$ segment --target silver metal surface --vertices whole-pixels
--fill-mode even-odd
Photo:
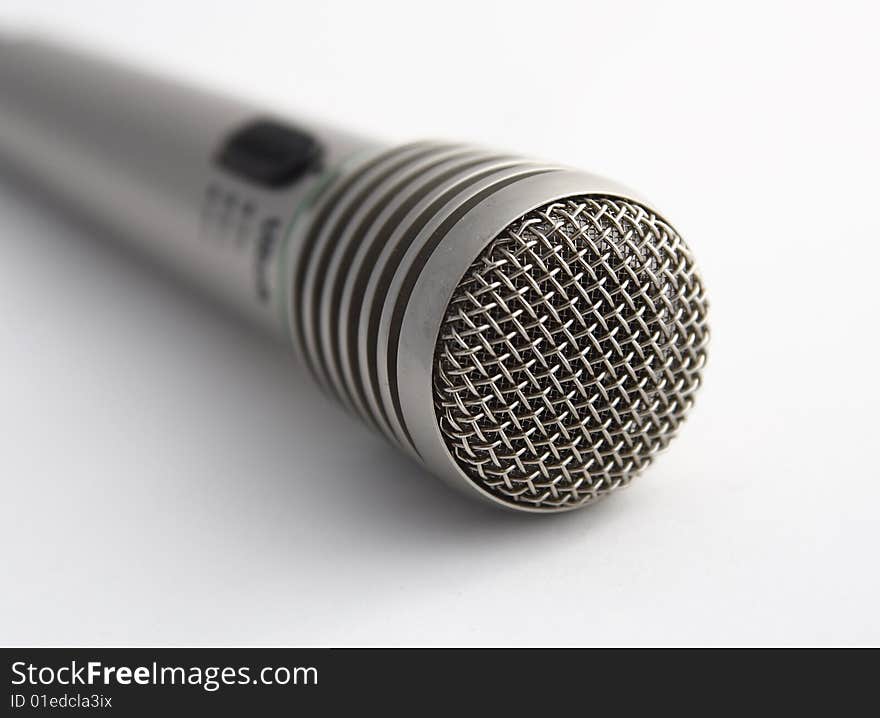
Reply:
[[[493,504],[530,512],[551,512],[583,506],[630,480],[675,434],[699,387],[707,337],[705,296],[690,253],[674,229],[631,190],[605,179],[553,165],[464,146],[425,142],[390,148],[306,121],[287,121],[316,138],[325,151],[322,168],[283,190],[260,187],[227,173],[214,162],[219,144],[246,121],[272,114],[41,43],[0,41],[0,157],[35,177],[61,199],[105,222],[121,239],[201,285],[257,323],[289,341],[294,352],[331,396],[451,485]]]
[[[572,508],[589,503],[631,481],[674,436],[700,385],[708,334],[705,294],[688,248],[670,225],[640,204],[610,196],[592,195],[555,201],[529,213],[501,233],[480,256],[456,288],[441,326],[434,367],[434,405],[448,448],[468,476],[494,496],[512,504],[551,509]]]
[[[301,183],[275,190],[256,186],[218,168],[215,159],[222,142],[232,133],[255,117],[274,117],[264,109],[150,75],[41,40],[0,37],[0,161],[29,174],[61,200],[105,224],[114,237],[195,284],[254,323],[285,339],[288,330],[278,275],[282,239],[296,210],[315,196],[352,157],[378,150],[379,144],[300,118],[292,124],[314,136],[324,149],[323,172],[311,174]],[[261,269],[269,297],[258,294],[255,279],[258,265]]]

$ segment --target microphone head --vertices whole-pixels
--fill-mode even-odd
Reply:
[[[434,406],[447,447],[469,479],[498,499],[514,506],[553,510],[583,506],[630,482],[670,442],[692,405],[694,393],[700,385],[708,335],[705,294],[688,247],[668,223],[640,203],[614,196],[588,195],[558,199],[525,214],[497,236],[470,267],[451,297],[438,337],[434,373]]]
[[[321,385],[357,415],[456,488],[511,509],[543,513],[573,509],[590,504],[630,481],[669,443],[689,411],[700,383],[709,335],[706,296],[689,249],[673,227],[632,190],[595,175],[463,147],[421,143],[363,158],[330,182],[288,237],[289,317],[294,346]]]

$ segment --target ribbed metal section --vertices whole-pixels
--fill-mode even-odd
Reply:
[[[421,236],[426,225],[444,211],[452,220],[462,208],[454,200],[476,185],[482,188],[481,195],[491,194],[492,188],[550,168],[538,166],[525,160],[493,154],[463,146],[420,143],[391,150],[362,163],[356,170],[344,175],[325,193],[303,238],[293,283],[292,330],[306,362],[320,384],[355,414],[393,440],[411,445],[399,410],[382,395],[380,363],[393,366],[397,349],[393,342],[379,347],[379,325],[382,318],[401,314],[410,296],[388,296],[393,277],[418,274],[426,256],[440,240],[435,233],[428,237]],[[426,245],[422,253],[412,251],[420,242]],[[397,384],[392,372],[387,381]],[[404,267],[404,256],[412,257]]]

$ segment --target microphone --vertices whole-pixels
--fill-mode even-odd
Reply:
[[[456,144],[420,142],[390,147],[307,120],[289,120],[244,103],[183,86],[37,40],[0,39],[0,157],[36,179],[60,199],[101,220],[125,241],[284,340],[328,394],[447,483],[495,505],[538,514],[585,507],[631,481],[677,433],[699,389],[709,335],[705,291],[690,250],[669,221],[635,192],[610,180],[561,166]]]

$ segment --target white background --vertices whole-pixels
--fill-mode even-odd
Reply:
[[[0,24],[57,33],[148,67],[394,141],[433,137],[472,141],[557,160],[614,177],[643,191],[678,226],[698,258],[712,300],[713,339],[704,390],[679,439],[633,487],[592,509],[556,517],[517,516],[466,502],[408,462],[319,396],[277,346],[35,200],[7,177],[0,185],[0,644],[880,644],[880,515],[878,329],[880,60],[875,3],[631,3],[204,2],[46,2],[3,0]]]

